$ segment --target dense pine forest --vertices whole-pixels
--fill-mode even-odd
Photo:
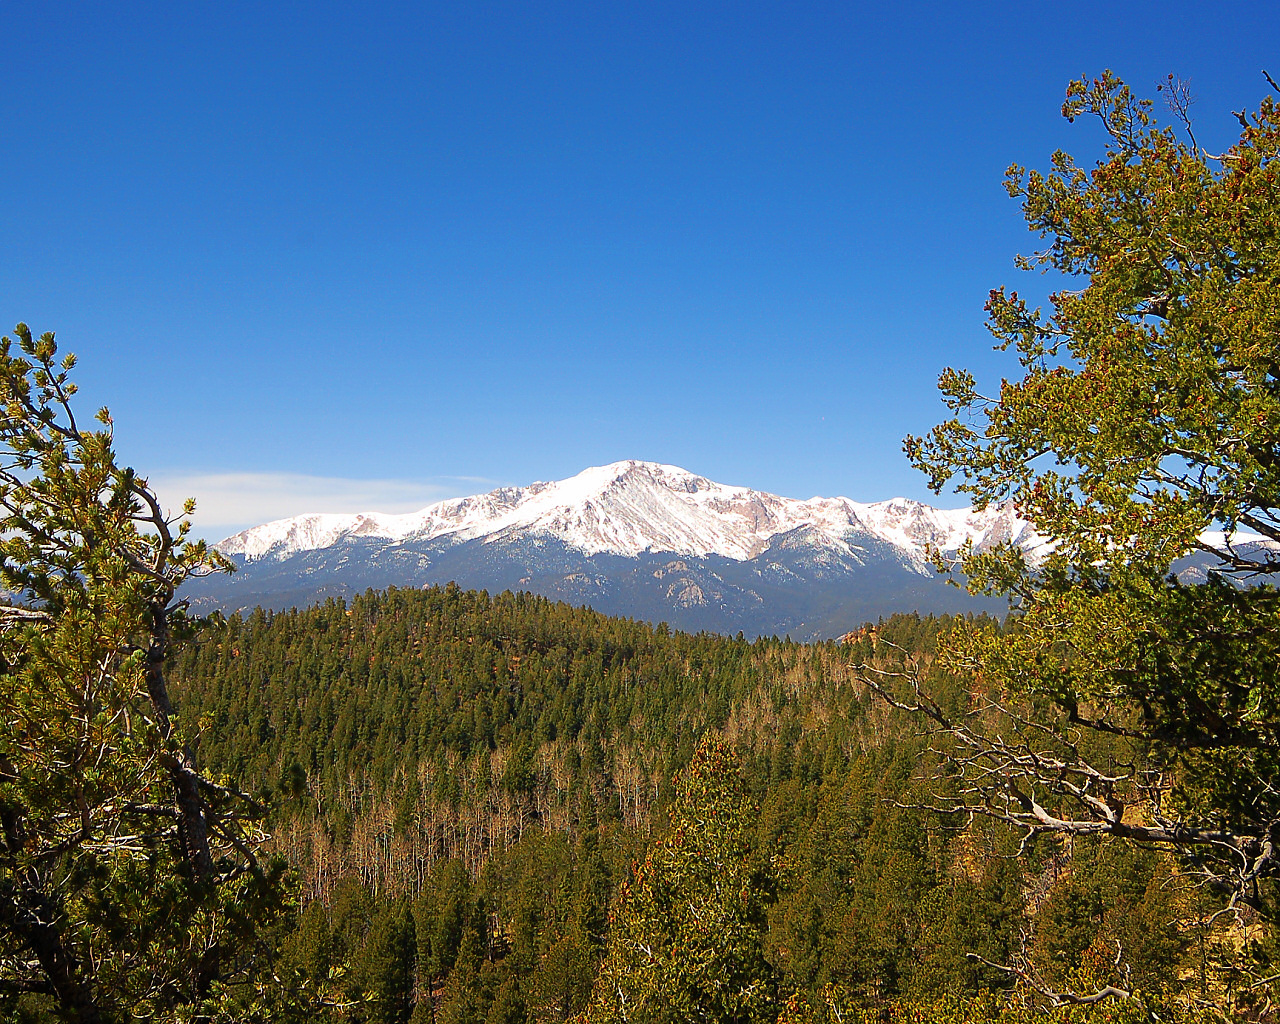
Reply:
[[[1043,961],[1068,973],[1120,942],[1144,992],[1170,994],[1205,984],[1206,937],[1187,929],[1186,893],[1168,884],[1170,862],[1114,843],[1048,841],[1019,860],[1016,837],[1001,827],[948,819],[911,805],[929,803],[932,755],[916,721],[878,700],[849,670],[853,664],[913,655],[924,665],[952,620],[899,616],[825,645],[686,634],[519,594],[490,595],[449,588],[389,592],[287,613],[257,612],[209,627],[183,652],[172,673],[180,718],[199,727],[201,760],[268,802],[274,847],[299,873],[297,925],[280,932],[277,971],[354,1021],[566,1021],[587,1007],[609,944],[612,913],[638,862],[668,835],[673,797],[702,736],[721,737],[745,800],[740,853],[758,904],[756,939],[774,1016],[785,1003],[800,1019],[934,1003],[944,998],[992,999],[1010,986],[1003,965],[1030,934]],[[963,679],[931,670],[935,692],[957,707],[969,700]]]

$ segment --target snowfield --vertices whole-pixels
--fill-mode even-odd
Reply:
[[[552,537],[587,555],[606,553],[633,557],[645,551],[692,557],[716,555],[737,561],[750,560],[765,551],[776,538],[805,528],[808,541],[848,555],[873,538],[893,546],[918,572],[927,573],[926,547],[955,551],[968,541],[981,548],[1006,540],[1022,545],[1033,558],[1044,551],[1046,543],[1007,507],[944,510],[902,498],[863,504],[843,497],[799,500],[714,482],[674,466],[631,460],[590,468],[566,480],[498,490],[479,495],[442,501],[410,514],[308,514],[272,522],[246,530],[219,543],[218,550],[248,561],[275,560],[361,538],[400,542],[448,539],[495,541],[522,537]]]

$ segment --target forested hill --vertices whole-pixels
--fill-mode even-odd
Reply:
[[[300,766],[313,786],[350,789],[355,775],[361,787],[380,792],[408,774],[430,773],[443,764],[453,776],[467,764],[487,761],[492,782],[519,793],[536,784],[547,759],[586,761],[570,769],[573,775],[603,770],[611,779],[632,774],[616,760],[627,750],[645,750],[643,776],[652,785],[687,760],[696,736],[709,728],[723,728],[757,690],[783,704],[788,686],[826,685],[828,676],[844,678],[837,648],[686,634],[522,594],[490,595],[449,587],[364,594],[347,605],[336,599],[308,610],[235,616],[189,649],[177,668],[184,717],[207,716],[202,755],[238,778],[275,781],[282,767]],[[795,736],[778,737],[780,747],[791,752]]]
[[[201,761],[268,799],[276,847],[294,863],[303,881],[300,924],[281,940],[279,970],[313,985],[338,984],[347,999],[366,999],[369,1020],[562,1021],[585,1006],[609,937],[609,907],[665,818],[675,774],[689,762],[700,734],[719,733],[734,747],[753,804],[750,847],[740,854],[758,866],[768,914],[761,926],[772,986],[780,993],[840,992],[852,1005],[879,1006],[896,999],[996,991],[1006,979],[962,955],[972,949],[998,961],[1017,943],[1028,892],[1063,925],[1039,928],[1050,957],[1069,958],[1115,934],[1148,952],[1153,985],[1187,949],[1168,932],[1172,913],[1155,879],[1164,868],[1153,858],[1079,846],[1090,868],[1074,876],[1051,849],[1024,874],[1009,836],[980,825],[957,833],[936,817],[904,808],[930,755],[917,729],[854,683],[847,665],[884,651],[911,650],[926,663],[946,619],[897,616],[842,646],[684,634],[522,594],[489,595],[453,587],[388,592],[286,613],[256,612],[205,631],[174,666],[180,717],[201,727]],[[931,672],[934,689],[952,704],[965,700],[961,681]]]
[[[616,815],[631,827],[642,824],[673,773],[687,762],[697,737],[708,729],[723,730],[752,749],[752,771],[760,781],[821,776],[829,760],[858,745],[865,697],[855,695],[846,678],[845,657],[837,646],[685,634],[523,594],[490,595],[450,587],[364,594],[349,605],[336,600],[308,610],[235,616],[187,649],[175,670],[182,718],[202,723],[201,758],[249,786],[311,792],[317,810],[342,833],[381,813],[432,824],[438,811],[456,806],[483,819],[418,830],[429,859],[456,842],[475,868],[481,851],[516,838],[529,826],[571,827],[586,814]],[[935,630],[935,620],[923,620],[921,631]],[[815,701],[828,709],[814,718]]]

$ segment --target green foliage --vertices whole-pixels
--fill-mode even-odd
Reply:
[[[456,963],[463,936],[467,929],[478,927],[471,892],[471,880],[464,866],[458,860],[438,861],[432,868],[427,884],[414,903],[418,963],[429,979],[445,978]]]
[[[1112,1001],[1099,1006],[1087,1005],[1067,1006],[1048,1011],[1043,1008],[1014,1002],[1001,1003],[991,999],[967,999],[952,997],[929,1000],[906,1000],[883,1009],[860,1008],[838,987],[828,986],[814,997],[789,999],[776,1024],[1084,1024],[1149,1024],[1155,1020],[1172,1024],[1224,1024],[1224,1019],[1209,1010],[1188,1010],[1172,1006],[1159,1006],[1154,1014],[1151,1007],[1132,999]]]
[[[963,769],[969,805],[1038,833],[1102,834],[1178,852],[1187,882],[1228,905],[1273,919],[1280,762],[1280,595],[1267,579],[1280,569],[1273,543],[1280,534],[1280,109],[1270,96],[1242,125],[1238,141],[1221,156],[1210,156],[1195,143],[1185,87],[1171,78],[1166,93],[1179,126],[1161,126],[1148,102],[1107,73],[1069,86],[1064,117],[1096,116],[1106,131],[1106,150],[1092,168],[1059,151],[1047,173],[1011,167],[1007,187],[1047,246],[1019,263],[1076,278],[1051,296],[1048,314],[1003,289],[993,291],[987,307],[998,346],[1016,351],[1022,373],[986,397],[967,371],[946,370],[939,384],[954,417],[924,438],[907,438],[907,453],[938,490],[955,478],[978,506],[1009,499],[1055,546],[1037,567],[1010,546],[962,559],[971,588],[1009,595],[1018,610],[1017,627],[1003,632],[960,630],[945,645],[944,658],[956,671],[975,673],[994,700],[1013,702],[975,728],[937,713],[935,724],[961,738],[970,753]],[[1048,948],[1064,953],[1080,948],[1099,916],[1099,896],[1075,885],[1058,895]],[[1210,570],[1183,578],[1173,575],[1177,560],[1194,553]],[[1226,528],[1225,544],[1202,539],[1214,523]],[[1019,746],[1037,762],[1017,762]]]
[[[614,910],[609,945],[585,1020],[593,1022],[747,1022],[771,1020],[776,1014],[771,970],[763,954],[762,935],[770,886],[750,847],[751,807],[739,777],[740,764],[722,741],[704,738],[679,782],[668,834],[653,847],[630,884],[623,887]]]
[[[1195,934],[1184,926],[1195,917],[1186,903],[1196,898],[1162,860],[1150,851],[1117,842],[1078,842],[1070,875],[1054,885],[1037,914],[1035,940],[1045,965],[1044,974],[1061,982],[1091,947],[1124,951],[1132,981],[1142,992],[1162,994],[1178,988],[1171,965],[1183,963]]]
[[[463,935],[455,966],[444,988],[442,1004],[436,1016],[440,1024],[485,1024],[492,997],[492,975],[483,960],[482,943],[476,928],[468,927]]]
[[[960,852],[925,818],[893,809],[922,754],[912,722],[884,714],[850,683],[845,661],[866,655],[873,635],[928,652],[954,620],[895,616],[843,648],[668,633],[523,595],[484,595],[446,589],[366,595],[349,608],[336,604],[285,615],[256,614],[203,633],[177,666],[182,710],[206,723],[201,747],[216,764],[249,766],[246,782],[284,779],[274,805],[276,841],[297,860],[311,897],[285,959],[310,986],[331,975],[355,1020],[369,1013],[364,966],[379,916],[410,900],[416,932],[415,1020],[446,1013],[462,1019],[486,1019],[499,999],[537,1021],[565,1021],[585,1008],[609,932],[605,909],[646,843],[652,817],[666,817],[674,774],[693,757],[693,730],[709,694],[721,693],[746,792],[763,805],[749,844],[774,858],[780,873],[763,940],[769,986],[810,991],[835,978],[866,1002],[897,998],[917,985],[916,963],[941,927],[928,914],[930,891],[958,884],[949,873]],[[993,958],[1007,949],[1018,918],[993,895],[989,878],[1012,862],[995,858],[992,871],[965,869],[978,880],[966,910]],[[1005,980],[952,961],[942,974],[944,990],[973,993]],[[435,728],[468,702],[491,711],[466,716],[466,732]],[[548,705],[565,727],[555,739],[535,738]],[[507,786],[512,763],[532,773],[532,785]],[[342,743],[354,740],[375,753],[355,763]],[[277,765],[307,765],[305,787]],[[334,736],[331,721],[348,719],[361,730]],[[954,700],[963,689],[955,678],[938,677]],[[473,954],[459,961],[459,949],[470,931]],[[870,965],[863,947],[879,950]]]
[[[72,410],[71,355],[59,360],[52,333],[36,339],[22,324],[0,343],[0,575],[9,597],[0,611],[0,701],[6,712],[0,736],[0,994],[34,993],[63,1020],[98,1021],[129,1014],[140,1020],[181,1020],[193,1014],[215,1016],[242,1002],[247,1017],[267,994],[256,990],[258,940],[286,911],[283,863],[258,856],[263,836],[252,823],[260,811],[246,797],[200,773],[172,714],[163,664],[175,645],[192,631],[176,589],[189,577],[227,568],[225,560],[188,536],[191,501],[176,518],[166,516],[144,479],[116,462],[109,414],[98,413],[99,430],[81,429]]]
[[[907,1000],[979,996],[1008,988],[1008,976],[964,956],[971,950],[998,964],[1010,961],[1028,924],[1023,905],[1024,877],[1009,830],[944,821],[896,806],[928,795],[916,772],[935,765],[911,718],[886,710],[851,680],[846,663],[890,658],[906,648],[924,665],[931,690],[948,709],[967,707],[970,681],[938,667],[937,641],[957,620],[899,616],[860,631],[841,647],[665,633],[524,595],[487,595],[442,589],[365,595],[348,608],[336,602],[303,612],[235,617],[201,634],[176,667],[182,709],[206,723],[201,747],[218,766],[239,765],[247,784],[282,780],[273,808],[276,841],[296,859],[311,896],[285,958],[311,986],[329,977],[353,1021],[373,1014],[368,978],[380,919],[411,906],[416,940],[412,1020],[484,1020],[522,1010],[529,1021],[566,1021],[585,1009],[612,930],[604,912],[644,851],[653,822],[670,818],[674,776],[690,763],[708,695],[723,694],[725,735],[733,738],[741,796],[760,807],[743,840],[774,879],[760,911],[757,967],[767,989],[817,1001],[829,985],[851,1006],[888,1008]],[[1088,944],[1109,943],[1111,923],[1093,914]],[[1184,961],[1150,965],[1175,977]],[[546,737],[547,709],[553,709],[558,734]],[[280,766],[304,766],[304,786]]]
[[[368,1006],[370,1024],[407,1024],[413,1008],[414,971],[416,956],[414,921],[407,907],[402,907],[380,915],[374,924],[359,965],[359,973]]]

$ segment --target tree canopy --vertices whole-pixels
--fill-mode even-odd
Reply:
[[[1213,909],[1245,922],[1249,914],[1274,918],[1273,880],[1280,871],[1280,672],[1280,596],[1271,581],[1280,564],[1280,107],[1268,96],[1253,115],[1238,113],[1239,138],[1224,154],[1210,154],[1197,144],[1185,85],[1171,77],[1161,88],[1172,117],[1167,125],[1115,75],[1070,84],[1062,112],[1069,121],[1091,116],[1105,129],[1105,150],[1092,167],[1055,152],[1047,173],[1011,166],[1006,187],[1046,246],[1018,264],[1065,278],[1044,311],[1004,288],[993,290],[986,308],[998,347],[1016,352],[1021,373],[987,396],[967,370],[944,370],[939,385],[953,417],[904,447],[937,491],[953,481],[980,506],[1009,500],[1053,545],[1038,564],[1010,545],[964,556],[960,565],[972,589],[1009,595],[1016,615],[1015,629],[957,632],[943,648],[951,668],[976,675],[986,719],[951,716],[922,693],[893,699],[921,710],[953,737],[961,787],[943,806],[1012,821],[1031,838],[1041,834],[1104,835],[1166,848],[1179,854],[1180,880],[1214,894]]]
[[[6,710],[0,738],[0,1005],[14,1013],[21,1000],[40,999],[65,1020],[92,1022],[134,1017],[167,1019],[224,1005],[226,988],[252,962],[257,931],[282,911],[281,867],[259,857],[258,808],[245,796],[201,773],[174,717],[165,674],[166,659],[190,626],[177,588],[191,576],[227,568],[221,556],[188,538],[190,501],[177,516],[167,515],[145,480],[117,462],[109,413],[101,410],[96,430],[82,428],[72,408],[74,356],[59,359],[53,334],[36,337],[22,324],[0,343],[0,575],[8,600],[0,609],[0,702]]]
[[[678,783],[678,794],[670,814],[670,833],[652,848],[630,883],[623,887],[612,920],[609,947],[598,976],[595,995],[583,1020],[595,1024],[672,1024],[695,1021],[710,1024],[749,1024],[777,1019],[770,966],[764,957],[763,938],[768,882],[750,847],[751,810],[738,773],[740,766],[731,749],[716,737],[704,738]]]

